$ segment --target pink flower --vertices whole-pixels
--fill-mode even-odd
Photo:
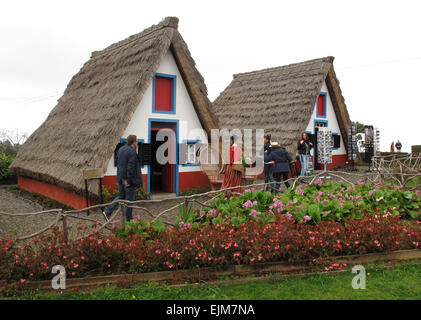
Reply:
[[[74,264],[74,266],[73,266],[75,269],[78,268],[79,265],[78,264]]]
[[[303,217],[304,222],[305,221],[307,221],[311,220],[311,217],[307,215]]]
[[[22,279],[20,280],[21,284],[25,283],[27,281],[24,279]]]

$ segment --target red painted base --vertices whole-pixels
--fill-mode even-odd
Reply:
[[[179,192],[183,192],[189,189],[200,187],[206,187],[211,185],[206,175],[203,172],[200,171],[196,172],[179,172]],[[105,176],[102,181],[103,185],[107,187],[107,189],[111,192],[118,189],[117,180],[117,176]],[[142,175],[144,189],[147,190],[147,175]]]
[[[192,189],[197,187],[201,187],[205,188],[210,186],[210,183],[208,177],[202,171],[199,171],[195,172],[180,172],[179,175],[179,192],[183,192],[189,189]]]
[[[82,209],[86,207],[86,201],[85,197],[76,194],[70,191],[60,188],[60,187],[43,182],[37,181],[26,177],[18,176],[18,184],[21,189],[31,192],[35,192],[51,199],[76,209]],[[90,206],[96,204],[90,200],[89,203]]]

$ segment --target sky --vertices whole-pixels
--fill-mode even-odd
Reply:
[[[389,151],[391,142],[400,139],[403,145],[402,151],[410,151],[410,145],[421,144],[419,132],[421,109],[419,94],[421,90],[421,43],[420,39],[421,21],[419,17],[421,2],[405,0],[395,1],[330,1],[324,0],[314,1],[227,1],[165,1],[105,1],[88,0],[24,1],[2,1],[0,9],[0,130],[17,130],[30,134],[41,125],[62,95],[69,81],[89,59],[91,54],[159,22],[167,16],[177,16],[180,20],[178,29],[186,42],[199,70],[205,79],[211,102],[231,83],[233,74],[289,64],[327,56],[335,56],[334,66],[351,119],[380,128],[381,151]]]

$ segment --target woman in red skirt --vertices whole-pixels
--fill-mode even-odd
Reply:
[[[221,189],[224,189],[242,185],[243,174],[244,168],[241,164],[232,164],[235,162],[241,161],[242,157],[242,152],[235,142],[235,138],[233,135],[230,139],[230,149],[229,151],[230,157],[228,165],[223,166],[220,173],[221,173],[225,170],[224,178],[222,184]],[[241,193],[241,188],[236,188],[228,191],[229,192],[234,192]]]

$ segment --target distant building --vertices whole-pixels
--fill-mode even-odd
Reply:
[[[317,145],[317,131],[319,127],[327,127],[333,132],[334,138],[333,163],[328,168],[345,165],[347,158],[347,129],[351,122],[349,116],[333,66],[333,56],[294,64],[251,72],[236,74],[229,85],[214,102],[212,109],[218,120],[219,127],[231,129],[236,128],[265,129],[265,133],[271,134],[273,141],[277,141],[289,151],[292,155],[296,154],[298,141],[302,132],[307,132]],[[317,163],[317,159],[312,159],[315,169],[323,167]],[[317,156],[317,152],[313,149],[313,155]]]

